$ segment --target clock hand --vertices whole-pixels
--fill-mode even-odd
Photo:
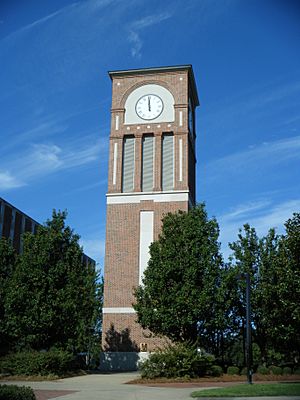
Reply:
[[[148,109],[150,113],[151,111],[150,98],[150,96],[148,96]]]

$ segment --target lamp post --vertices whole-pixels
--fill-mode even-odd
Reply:
[[[250,276],[249,272],[245,273],[242,273],[238,275],[239,279],[244,278],[246,282],[246,358],[247,376],[247,380],[248,384],[252,384],[252,350],[251,329],[251,308],[250,287]]]

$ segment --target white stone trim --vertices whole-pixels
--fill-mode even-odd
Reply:
[[[139,203],[144,200],[151,200],[155,202],[172,202],[185,201],[189,201],[189,191],[175,191],[169,192],[165,192],[157,192],[127,193],[117,194],[111,193],[107,194],[107,204],[126,204]]]
[[[154,211],[140,211],[140,226],[139,249],[139,285],[142,285],[142,281],[144,276],[144,272],[147,267],[150,256],[149,251],[149,245],[153,242],[154,220]]]
[[[117,153],[118,143],[115,142],[114,145],[113,163],[113,185],[116,185],[116,181],[117,165]]]
[[[179,181],[182,182],[183,178],[183,151],[182,138],[180,138],[179,141]]]
[[[179,126],[182,126],[183,124],[183,113],[181,110],[179,113]]]
[[[131,307],[104,307],[102,310],[103,314],[134,314],[137,312]]]
[[[119,130],[119,115],[116,115],[115,124],[115,130]]]

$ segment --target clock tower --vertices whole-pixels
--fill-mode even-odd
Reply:
[[[135,312],[132,306],[134,302],[133,289],[142,283],[143,274],[149,258],[148,248],[151,242],[157,239],[161,228],[161,220],[166,213],[181,210],[187,211],[195,202],[195,109],[199,104],[193,70],[191,65],[151,68],[108,72],[112,82],[112,98],[108,188],[107,199],[106,244],[104,286],[103,329],[102,347],[107,351],[153,351],[160,341],[137,324]]]

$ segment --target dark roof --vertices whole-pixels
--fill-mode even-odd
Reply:
[[[166,67],[153,67],[137,69],[124,70],[108,71],[110,78],[115,77],[127,75],[138,74],[147,74],[163,72],[168,72],[177,71],[188,70],[191,86],[195,102],[195,106],[199,106],[199,99],[198,97],[196,84],[194,75],[192,65],[188,64],[189,65],[164,66]]]

